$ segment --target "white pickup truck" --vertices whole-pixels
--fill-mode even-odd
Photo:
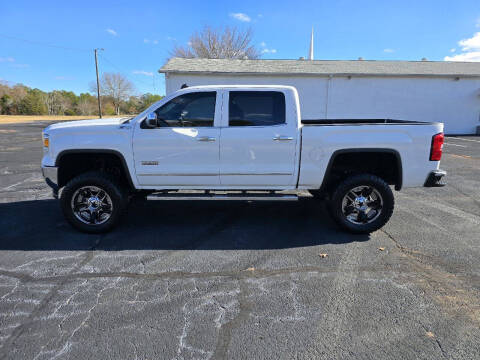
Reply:
[[[61,188],[60,203],[66,219],[79,230],[94,233],[108,231],[119,221],[133,195],[145,196],[149,200],[297,200],[300,194],[310,192],[314,197],[328,200],[331,215],[342,228],[355,233],[367,233],[381,228],[393,214],[394,200],[390,184],[396,188],[443,186],[441,180],[445,172],[439,169],[443,143],[443,124],[395,120],[341,119],[302,120],[297,90],[288,86],[202,86],[185,88],[167,96],[134,118],[76,121],[50,125],[43,132],[44,156],[42,160],[42,173],[56,196]]]

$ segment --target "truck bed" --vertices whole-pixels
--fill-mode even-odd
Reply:
[[[378,125],[414,125],[418,125],[435,124],[431,122],[410,121],[408,120],[382,119],[302,119],[301,122],[305,125],[326,125],[324,126],[333,125]]]
[[[432,141],[432,136],[443,131],[443,124],[437,123],[383,119],[322,119],[320,120],[310,120],[302,127],[301,134],[302,138],[301,149],[301,168],[299,180],[299,187],[311,188],[316,179],[323,179],[330,161],[343,151],[377,151],[392,152],[401,160],[402,168],[402,188],[423,186],[430,172],[438,169],[438,161],[430,161],[429,157]]]

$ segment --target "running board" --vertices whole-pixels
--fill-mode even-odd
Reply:
[[[199,194],[191,193],[193,194],[185,193],[155,193],[147,196],[146,199],[149,200],[174,200],[181,201],[204,200],[225,200],[230,201],[234,200],[245,201],[298,201],[298,195],[276,194],[256,194],[252,193],[240,194],[219,194],[211,193],[205,194],[203,193]]]

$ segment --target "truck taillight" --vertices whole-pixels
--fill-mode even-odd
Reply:
[[[443,132],[437,134],[432,137],[432,142],[430,156],[430,161],[439,161],[441,160],[442,152],[444,141],[444,133]]]

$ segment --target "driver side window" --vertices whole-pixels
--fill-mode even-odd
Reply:
[[[195,92],[178,96],[156,110],[159,127],[213,127],[214,121],[216,98],[216,92]]]

